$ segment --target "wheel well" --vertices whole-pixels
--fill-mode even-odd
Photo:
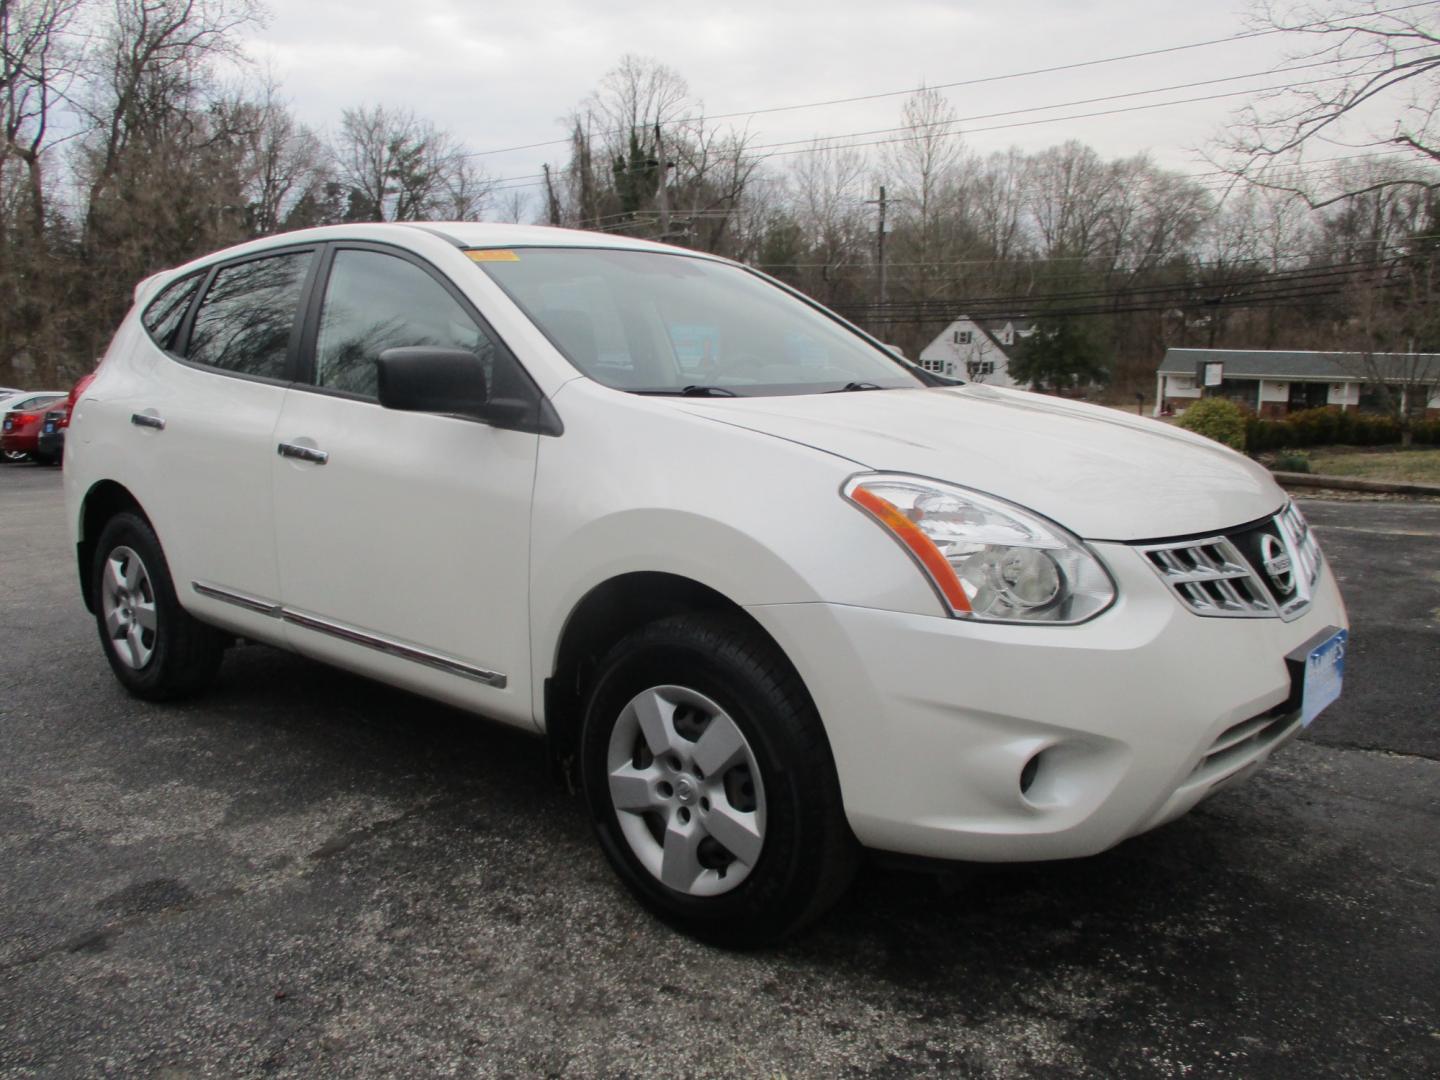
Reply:
[[[575,608],[563,629],[552,676],[545,681],[544,702],[547,738],[553,763],[561,777],[574,787],[574,764],[585,692],[600,659],[620,639],[643,626],[669,616],[691,612],[720,610],[736,612],[755,625],[758,632],[770,637],[739,605],[715,590],[685,577],[660,572],[636,572],[616,577],[592,589]]]
[[[81,509],[79,536],[76,553],[77,565],[83,598],[88,610],[94,612],[94,600],[90,569],[93,564],[95,545],[107,522],[119,512],[134,512],[149,522],[138,502],[128,490],[115,481],[104,480],[95,484],[86,495]]]

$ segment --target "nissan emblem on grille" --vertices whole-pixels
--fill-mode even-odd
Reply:
[[[1206,617],[1279,618],[1290,622],[1308,610],[1321,573],[1322,555],[1299,509],[1291,502],[1272,518],[1212,534],[1136,545],[1154,570],[1182,603],[1195,613]]]
[[[1260,537],[1260,547],[1263,569],[1279,594],[1287,595],[1293,591],[1295,584],[1291,558],[1278,538],[1268,533]]]

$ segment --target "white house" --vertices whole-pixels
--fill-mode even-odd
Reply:
[[[1007,387],[1026,387],[1009,374],[1009,361],[1019,343],[1036,332],[1033,324],[1017,324],[1010,320],[978,320],[962,315],[949,324],[919,355],[919,363],[926,370],[967,379],[974,382]]]
[[[1369,376],[1380,374],[1387,383],[1399,384],[1403,401],[1407,387],[1425,387],[1425,415],[1440,416],[1440,354],[1373,354],[1368,361],[1359,353],[1288,350],[1252,350],[1169,348],[1157,370],[1155,415],[1170,409],[1181,410],[1203,395],[1200,379],[1206,373],[1215,381],[1209,393],[1236,401],[1267,417],[1282,417],[1293,411],[1328,406],[1365,411],[1378,410],[1381,404]],[[1419,413],[1422,404],[1408,401],[1403,404]]]

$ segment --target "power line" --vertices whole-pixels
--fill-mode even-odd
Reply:
[[[1163,313],[1186,307],[1238,307],[1257,309],[1293,306],[1297,304],[1342,295],[1343,287],[1250,292],[1236,295],[1196,299],[1187,303],[1174,301],[1113,305],[1087,305],[1046,309],[1038,314],[1034,306],[1019,305],[1012,309],[987,313],[979,317],[991,320],[1002,318],[1073,317],[1151,313]],[[961,309],[932,307],[874,312],[869,305],[836,303],[828,306],[850,318],[890,322],[915,321],[920,322],[953,320]]]
[[[891,268],[947,267],[954,266],[1011,266],[1018,269],[1039,265],[1084,262],[1102,259],[1109,253],[1071,256],[1029,256],[1021,255],[972,259],[889,262]],[[1323,248],[1299,249],[1231,259],[1186,259],[1183,267],[1223,266],[1299,258],[1350,251],[1357,247],[1373,246],[1365,241],[1356,244]],[[823,268],[832,264],[812,262],[783,262],[779,263],[747,263],[758,269],[787,268]],[[1427,240],[1440,240],[1440,233],[1409,236],[1404,243],[1380,244],[1379,250],[1400,251],[1409,244]],[[1167,268],[1166,263],[1148,266],[1117,266],[1109,268],[1111,272],[1126,273],[1157,272]]]
[[[1126,114],[1171,106],[1206,102],[1260,93],[1273,90],[1315,85],[1353,77],[1348,75],[1330,77],[1278,86],[1251,88],[1223,93],[1052,117],[956,130],[953,135],[962,136],[993,131],[1027,127],[1050,123]],[[810,146],[795,150],[781,150],[765,155],[766,159],[789,156],[821,150],[847,150],[894,144],[905,141],[904,137],[818,147]],[[762,150],[791,146],[815,140],[795,140],[752,148]],[[1012,115],[1068,106],[1055,105],[988,115],[995,116]],[[957,124],[988,117],[976,116],[956,120]],[[904,131],[903,127],[888,131]],[[846,138],[851,136],[841,135],[836,138]]]
[[[1210,283],[1193,281],[1170,284],[1057,292],[954,298],[931,298],[852,305],[853,310],[863,309],[877,316],[903,311],[936,311],[961,312],[982,318],[991,317],[993,312],[1048,311],[1058,302],[1092,301],[1110,311],[1117,310],[1113,301],[1159,305],[1163,307],[1213,303],[1215,299],[1238,290],[1247,295],[1266,295],[1344,287],[1345,281],[1331,280],[1348,278],[1367,271],[1393,269],[1389,263],[1343,264],[1289,273]]]
[[[1177,89],[1282,73],[1296,68],[1283,68],[1270,72],[1262,72],[1058,103],[954,118],[943,123],[956,126],[956,130],[943,132],[940,137],[962,137],[973,134],[1027,127],[1050,123],[1125,114],[1176,105],[1192,104],[1326,83],[1357,77],[1355,73],[1280,85],[1248,88],[1227,92],[1088,112],[976,127],[961,127],[974,121],[1026,114],[1167,92]],[[866,148],[904,142],[909,136],[858,142],[834,142],[871,135],[913,132],[913,127],[901,126],[790,140],[747,147],[750,152],[774,151],[763,155],[764,160],[801,154]],[[543,173],[498,178],[491,191],[503,191],[543,184]],[[574,171],[569,167],[555,171],[558,176],[568,176]],[[1196,176],[1224,175],[1223,171],[1211,171]]]
[[[850,133],[835,138],[845,138],[913,131],[936,127],[945,128],[975,120],[989,119],[1040,111],[1106,102],[1147,95],[1271,76],[1319,67],[1333,66],[1336,62],[1329,59],[1248,73],[1200,80],[1144,90],[1119,93],[1059,103],[964,117]],[[1272,89],[1288,89],[1295,86],[1305,86],[1320,82],[1360,77],[1372,73],[1360,71],[1301,83],[1293,83],[1278,87],[1253,88],[1238,93],[1261,92]],[[1356,62],[1373,60],[1430,48],[1430,46],[1414,46],[1405,49],[1378,52],[1354,58]],[[792,145],[797,143],[814,141],[813,137],[805,140],[794,140],[776,145]]]
[[[1249,74],[1070,101],[954,118],[926,126],[956,127],[956,130],[940,132],[938,137],[949,137],[1049,122],[1078,117],[1053,117],[1022,123],[994,125],[981,128],[960,128],[965,124],[977,121],[1105,102],[1211,84],[1265,76],[1272,72],[1258,72]],[[747,151],[758,152],[800,146],[802,150],[767,154],[766,158],[884,145],[906,140],[890,139],[859,143],[836,144],[836,141],[915,131],[914,126],[902,125],[894,127],[821,135],[747,147]],[[494,190],[508,190],[519,187],[540,186],[544,173],[498,178]],[[1168,102],[1151,103],[1137,108],[1160,107],[1171,104],[1184,104],[1261,92],[1282,87],[1264,87]],[[1081,118],[1109,115],[1113,112],[1137,111],[1133,109],[1119,109],[1082,114]],[[1336,76],[1331,78],[1292,84],[1288,86],[1303,86],[1352,77]],[[558,175],[570,175],[574,170],[568,167],[558,171]]]
[[[1249,31],[1225,37],[1053,66],[961,80],[947,83],[797,104],[770,106],[709,116],[709,120],[721,120],[816,108],[910,95],[925,90],[943,90],[991,83],[1079,69],[1262,37],[1291,31],[1277,28]],[[567,144],[570,140],[564,138],[533,143],[466,153],[466,157],[482,157]],[[1367,14],[1382,15],[1427,6],[1435,0],[1392,7]],[[659,123],[663,127],[676,126],[706,117],[680,118]],[[621,130],[601,133],[601,138],[628,133]]]

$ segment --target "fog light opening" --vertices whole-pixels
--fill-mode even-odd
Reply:
[[[1030,757],[1021,770],[1019,778],[1019,789],[1022,796],[1028,794],[1037,776],[1043,752],[1043,750]]]

